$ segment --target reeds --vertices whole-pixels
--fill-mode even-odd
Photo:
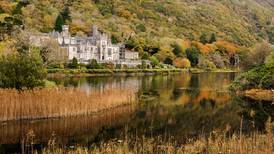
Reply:
[[[41,152],[44,154],[59,154],[63,153],[76,154],[87,154],[91,153],[98,154],[116,154],[127,153],[132,154],[143,153],[152,154],[156,153],[171,154],[177,153],[188,154],[196,154],[200,153],[207,154],[269,154],[274,153],[273,148],[274,143],[273,140],[273,135],[269,136],[271,134],[260,134],[258,133],[248,137],[246,136],[241,138],[241,140],[239,136],[234,136],[229,138],[225,138],[220,136],[215,136],[215,138],[211,138],[207,139],[202,137],[192,143],[187,144],[179,146],[174,142],[162,142],[161,140],[144,138],[132,142],[128,141],[112,141],[102,144],[99,146],[90,148],[82,147],[77,147],[73,149],[67,149],[57,148],[45,149]]]
[[[196,140],[189,140],[186,144],[180,145],[171,139],[164,140],[160,137],[150,138],[145,137],[132,139],[131,140],[126,137],[124,141],[120,140],[115,140],[109,141],[98,146],[94,146],[89,148],[85,147],[78,147],[71,149],[65,149],[53,147],[42,150],[42,154],[50,154],[48,153],[57,154],[65,153],[76,154],[86,154],[90,153],[101,154],[109,154],[107,153],[115,154],[128,153],[132,154],[143,153],[152,154],[156,153],[171,154],[175,153],[190,154],[196,154],[200,153],[207,154],[270,154],[274,153],[274,142],[272,130],[272,125],[269,119],[266,125],[266,134],[255,132],[251,135],[246,136],[241,133],[233,135],[229,137],[226,136],[226,133],[219,131],[213,131],[209,137],[201,136]]]
[[[4,121],[24,119],[40,119],[60,117],[67,117],[79,115],[86,115],[99,112],[120,106],[132,103],[135,99],[135,94],[134,90],[129,90],[127,89],[123,90],[119,89],[95,90],[91,92],[87,92],[76,88],[57,88],[53,89],[41,89],[29,90],[21,92],[11,89],[10,90],[2,89],[0,91],[0,121]]]

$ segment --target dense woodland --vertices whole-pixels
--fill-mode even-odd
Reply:
[[[18,0],[1,0],[0,7],[0,48],[2,53],[8,52],[12,49],[17,50],[14,46],[14,38],[18,36],[19,30],[30,33],[41,32],[46,33],[55,30],[60,32],[62,24],[68,24],[71,28],[70,30],[73,35],[87,35],[91,33],[91,25],[96,24],[102,31],[107,33],[111,36],[113,44],[121,42],[126,44],[127,48],[138,51],[143,59],[151,59],[156,66],[160,62],[173,65],[177,67],[199,67],[208,69],[238,67],[240,59],[244,55],[249,52],[249,48],[260,42],[265,41],[274,44],[274,15],[273,2],[270,0],[257,1],[253,0],[224,0],[220,1],[214,0],[210,1],[198,0],[178,0],[174,1],[164,0],[159,1],[143,0],[113,0],[109,1],[105,0],[45,0],[41,1],[29,0],[20,1]]]
[[[41,32],[46,33],[55,30],[60,32],[62,24],[67,24],[71,27],[70,32],[74,35],[89,35],[91,32],[91,27],[94,23],[99,27],[101,31],[108,33],[111,37],[113,43],[125,43],[127,48],[134,50],[139,52],[142,59],[147,59],[151,60],[154,67],[164,67],[160,64],[169,64],[180,68],[197,67],[205,69],[228,68],[238,68],[241,64],[240,62],[251,52],[257,43],[264,42],[274,43],[274,2],[271,0],[213,0],[209,1],[201,0],[177,0],[173,1],[167,0],[61,0],[45,0],[41,1],[31,0],[1,0],[0,7],[0,53],[8,53],[12,50],[22,50],[18,48],[28,48],[21,45],[18,46],[18,39],[24,40],[27,35],[19,36],[23,32],[28,34]]]

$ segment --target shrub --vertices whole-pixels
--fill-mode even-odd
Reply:
[[[211,69],[216,69],[216,68],[215,64],[204,57],[200,57],[199,60],[198,67],[204,69],[213,70]]]
[[[3,88],[15,88],[18,90],[23,90],[24,88],[31,89],[40,86],[44,86],[44,80],[46,77],[46,71],[44,67],[43,63],[40,57],[37,55],[29,53],[20,53],[22,54],[18,54],[3,56],[0,59],[0,87]]]
[[[93,60],[90,60],[89,64],[87,66],[88,69],[99,69],[103,67],[98,63],[96,59],[91,59]]]
[[[274,87],[274,78],[273,80],[274,68],[272,67],[268,67],[265,65],[260,65],[262,66],[258,66],[244,73],[243,73],[237,77],[230,87],[231,90],[234,91],[241,90],[245,90],[255,88],[273,89]]]
[[[214,63],[217,68],[221,68],[225,67],[225,66],[222,56],[218,53],[214,53],[210,55],[210,60]]]
[[[69,62],[68,67],[74,69],[78,68],[79,64],[78,66],[78,60],[74,57],[70,63]]]
[[[145,25],[141,24],[140,24],[136,26],[136,29],[141,32],[146,32],[146,28]]]
[[[148,68],[147,67],[146,61],[144,60],[142,60],[141,68],[144,69]]]

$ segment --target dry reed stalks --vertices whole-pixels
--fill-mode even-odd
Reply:
[[[6,121],[24,119],[39,119],[61,117],[67,117],[79,115],[86,115],[103,111],[109,109],[128,104],[134,102],[135,98],[135,93],[133,90],[109,89],[101,91],[102,90],[95,90],[91,92],[87,92],[76,88],[57,88],[53,89],[39,89],[24,91],[19,93],[18,91],[11,89],[0,89],[0,121]]]

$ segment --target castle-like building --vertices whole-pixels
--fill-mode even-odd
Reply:
[[[71,36],[68,25],[62,25],[62,32],[58,32],[54,31],[50,33],[37,36],[32,36],[30,39],[32,43],[38,46],[42,44],[44,39],[53,39],[57,41],[61,48],[65,48],[67,52],[67,60],[71,60],[75,58],[81,63],[86,63],[90,62],[90,60],[94,59],[101,63],[111,62],[115,64],[122,64],[130,66],[136,66],[141,64],[139,57],[138,52],[129,51],[125,49],[124,45],[118,44],[116,45],[112,44],[111,40],[106,34],[99,31],[95,25],[92,28],[92,35],[87,37]]]

